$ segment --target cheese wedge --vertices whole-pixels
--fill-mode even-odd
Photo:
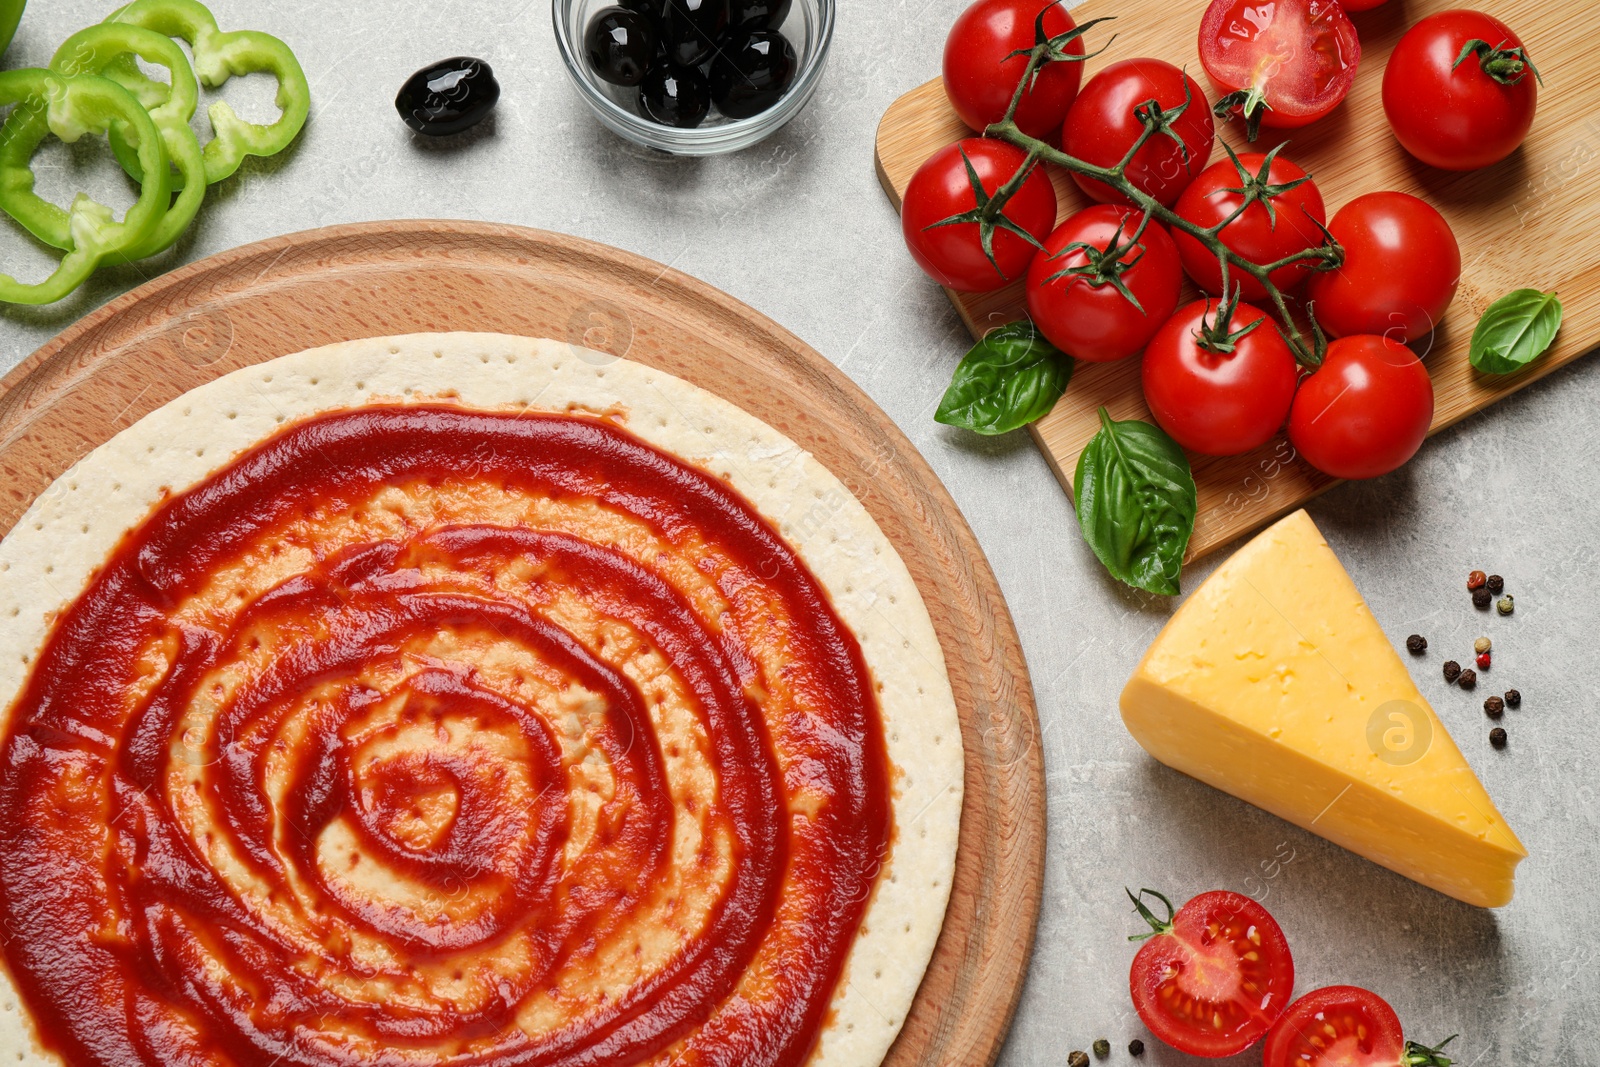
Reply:
[[[1120,697],[1123,720],[1136,740],[1160,761],[1451,897],[1486,908],[1511,901],[1515,867],[1527,854],[1412,679],[1357,589],[1307,514],[1299,510],[1265,531],[1231,558],[1183,604],[1150,648]]]

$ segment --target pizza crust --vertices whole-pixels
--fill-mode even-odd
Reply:
[[[963,740],[943,655],[925,605],[904,563],[860,502],[815,458],[764,422],[703,389],[656,369],[562,342],[493,334],[449,333],[363,339],[310,350],[240,370],[199,387],[150,414],[78,462],[35,501],[0,546],[0,686],[6,717],[55,616],[76,598],[125,533],[143,521],[164,496],[194,486],[285,425],[312,415],[374,402],[436,402],[442,397],[482,410],[588,412],[620,415],[621,426],[657,447],[725,479],[783,534],[827,590],[839,615],[856,636],[876,680],[893,779],[894,841],[809,1067],[877,1067],[905,1019],[941,930],[953,875],[963,795]],[[10,978],[0,966],[0,1053],[26,1067],[61,1062],[41,1048]]]

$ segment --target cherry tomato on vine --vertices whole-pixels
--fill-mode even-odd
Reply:
[[[1264,312],[1247,304],[1220,306],[1216,300],[1199,300],[1184,306],[1161,327],[1145,350],[1141,368],[1144,397],[1158,425],[1183,447],[1202,454],[1222,456],[1245,453],[1270,441],[1287,419],[1298,382],[1298,365],[1287,343]]]
[[[1412,351],[1397,341],[1374,335],[1358,335],[1337,339],[1329,345],[1322,365],[1302,383],[1289,414],[1289,439],[1297,451],[1318,470],[1341,479],[1373,478],[1394,471],[1418,451],[1431,424],[1434,408],[1434,389],[1425,368]]]
[[[1067,115],[1062,135],[1063,150],[1080,159],[1106,169],[1117,165],[1146,129],[1135,111],[1151,99],[1156,102],[1169,131],[1152,136],[1131,160],[1125,175],[1137,187],[1170,208],[1193,178],[1207,165],[1214,145],[1215,125],[1205,94],[1199,84],[1177,67],[1160,59],[1130,59],[1107,66],[1085,85]],[[1103,203],[1130,203],[1129,199],[1102,182],[1073,173],[1078,185],[1092,198]],[[1183,109],[1175,119],[1170,116],[1179,108]]]
[[[1202,19],[1199,35],[1199,55],[1209,77],[1224,96],[1217,106],[1229,103],[1248,120],[1273,128],[1299,128],[1328,114],[1346,97],[1355,79],[1361,51],[1358,33],[1337,0],[1212,0]]]
[[[1133,208],[1116,205],[1097,205],[1072,215],[1058,226],[1028,269],[1026,289],[1029,316],[1047,339],[1069,355],[1086,361],[1105,362],[1122,359],[1141,350],[1177,305],[1183,276],[1175,247],[1164,227]]]
[[[1288,1006],[1295,971],[1289,946],[1279,926],[1260,904],[1235,892],[1215,891],[1198,895],[1173,914],[1169,900],[1150,890],[1142,890],[1134,903],[1153,930],[1135,957],[1130,976],[1132,999],[1141,1019],[1157,1037],[1181,1051],[1211,1058],[1239,1053],[1260,1039]],[[1140,899],[1149,893],[1168,907],[1167,919],[1158,919]]]
[[[1487,167],[1504,159],[1519,147],[1531,128],[1537,105],[1538,74],[1518,36],[1499,20],[1475,10],[1449,10],[1421,20],[1400,39],[1390,56],[1383,79],[1383,101],[1388,120],[1402,146],[1416,158],[1438,168],[1461,171]]]
[[[1011,179],[1027,160],[1024,151],[999,140],[969,138],[938,151],[916,172],[906,190],[902,207],[902,231],[911,254],[921,268],[942,286],[963,291],[990,291],[1024,276],[1037,246],[1004,226],[1018,227],[1042,243],[1054,224],[1058,206],[1054,189],[1041,167],[1034,170],[1002,209],[1007,223],[992,228],[991,246],[993,263],[983,248],[983,225],[977,221],[947,222],[959,216],[971,216],[979,207],[979,194],[972,181],[975,174],[985,203]]]
[[[1309,993],[1296,1000],[1273,1027],[1264,1044],[1263,1067],[1442,1067],[1452,1062],[1441,1051],[1449,1039],[1432,1048],[1404,1040],[1400,1020],[1389,1004],[1372,992],[1355,986],[1330,986]]]
[[[1230,250],[1261,267],[1322,244],[1324,237],[1318,225],[1326,222],[1325,206],[1317,186],[1298,165],[1277,155],[1276,148],[1272,154],[1244,153],[1209,167],[1191,184],[1175,206],[1180,218],[1206,229],[1230,219],[1249,196],[1251,203],[1219,232],[1220,239]],[[1202,289],[1222,296],[1222,269],[1218,257],[1197,239],[1179,230],[1173,233],[1185,269]],[[1303,284],[1311,270],[1303,263],[1294,263],[1273,271],[1269,278],[1281,291],[1288,292]],[[1264,300],[1270,297],[1265,287],[1253,277],[1233,268],[1229,273],[1229,283],[1241,285],[1245,299]]]
[[[1076,24],[1058,0],[977,0],[958,17],[946,40],[943,61],[944,87],[954,109],[965,124],[979,132],[1003,118],[1028,62],[1028,56],[1012,54],[1035,47],[1037,18],[1044,11],[1043,30],[1051,39],[1073,30]],[[1036,138],[1054,141],[1081,85],[1082,63],[1061,60],[1039,68],[1034,86],[1024,94],[1014,118],[1022,132]],[[1083,55],[1085,50],[1081,37],[1070,41],[1064,49],[1068,54]]]
[[[1429,203],[1408,194],[1391,191],[1366,194],[1348,203],[1335,214],[1329,229],[1344,249],[1344,264],[1332,271],[1312,274],[1305,294],[1323,328],[1334,336],[1381,334],[1406,344],[1428,337],[1454,299],[1461,275],[1461,252],[1448,222]]]

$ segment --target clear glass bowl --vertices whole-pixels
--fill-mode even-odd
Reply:
[[[622,137],[640,145],[679,155],[709,155],[735,151],[754,145],[783,126],[806,106],[820,82],[832,37],[835,18],[835,0],[795,0],[780,29],[796,50],[799,70],[789,91],[770,109],[748,119],[728,119],[714,109],[699,127],[687,129],[659,125],[644,117],[637,108],[637,89],[612,85],[594,76],[583,54],[583,33],[593,15],[616,0],[552,0],[554,29],[562,58],[580,96],[603,124]]]

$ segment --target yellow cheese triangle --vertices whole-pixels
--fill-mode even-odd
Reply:
[[[1155,758],[1440,892],[1480,907],[1502,906],[1512,899],[1515,866],[1527,854],[1410,676],[1355,586],[1307,514],[1299,510],[1262,533],[1229,560],[1181,606],[1148,651],[1120,698],[1128,730]]]

